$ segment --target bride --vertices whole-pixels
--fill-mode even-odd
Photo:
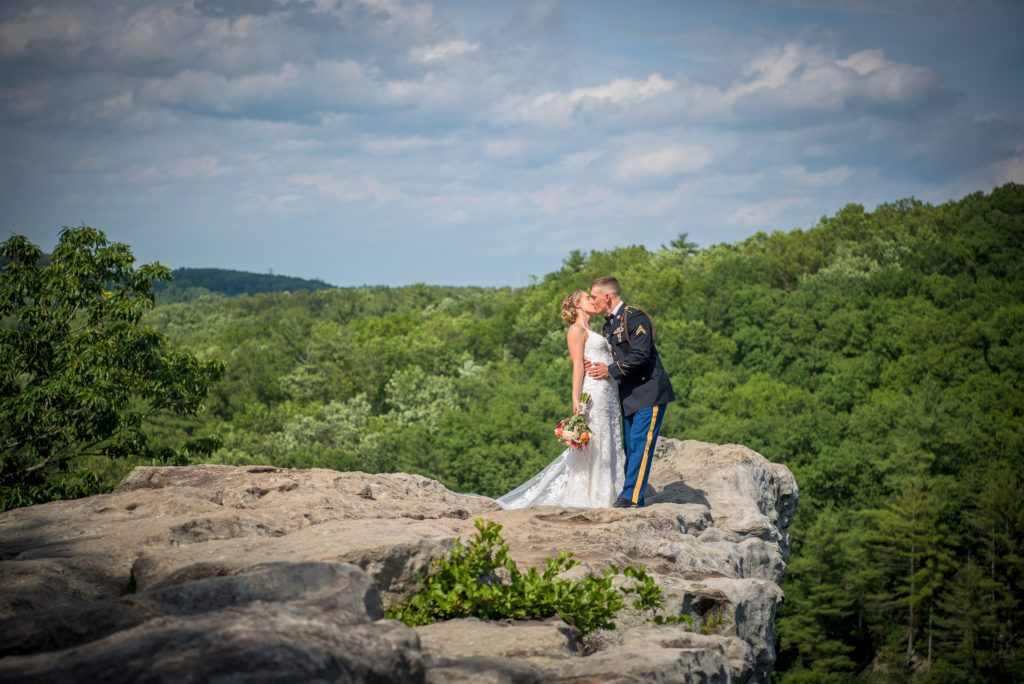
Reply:
[[[561,317],[570,324],[567,336],[569,353],[573,364],[572,381],[572,404],[574,413],[583,411],[592,432],[592,438],[581,448],[569,447],[537,475],[497,500],[506,509],[545,505],[572,507],[610,507],[623,486],[624,474],[624,454],[620,437],[620,411],[618,390],[615,381],[609,378],[597,379],[584,375],[584,360],[613,364],[610,347],[604,337],[589,328],[590,316],[597,312],[593,299],[588,293],[577,290],[563,299]],[[590,394],[590,400],[584,405],[579,404],[581,393]]]

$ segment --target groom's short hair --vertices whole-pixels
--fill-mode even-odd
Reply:
[[[614,276],[603,276],[592,281],[591,286],[591,290],[595,287],[599,287],[604,290],[606,290],[617,296],[621,296],[621,290],[619,282]]]

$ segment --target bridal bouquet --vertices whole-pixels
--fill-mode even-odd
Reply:
[[[591,430],[586,421],[584,414],[580,412],[560,421],[555,428],[555,435],[564,445],[575,448],[582,448],[588,443],[591,437]],[[586,392],[580,395],[580,406],[584,406],[590,398]]]

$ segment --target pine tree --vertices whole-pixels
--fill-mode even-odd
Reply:
[[[818,513],[813,522],[803,530],[797,524],[793,532],[794,546],[801,550],[792,554],[785,585],[786,597],[778,618],[782,652],[780,656],[793,670],[810,670],[820,672],[851,672],[856,666],[850,656],[854,648],[847,642],[848,632],[855,621],[853,596],[843,582],[843,572],[848,563],[846,544],[847,513],[830,506]]]
[[[931,639],[932,622],[929,618],[937,592],[942,584],[944,574],[949,572],[952,562],[949,533],[945,525],[940,522],[941,503],[921,478],[914,477],[907,480],[885,510],[879,512],[878,518],[880,531],[876,539],[875,546],[881,560],[891,572],[889,584],[884,591],[875,595],[875,599],[890,609],[905,635],[904,664],[915,669],[921,661],[917,642],[924,630],[926,645]],[[930,654],[926,646],[923,667],[928,669]]]

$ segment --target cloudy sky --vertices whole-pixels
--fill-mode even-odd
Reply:
[[[516,2],[381,0],[55,0],[44,2],[5,1],[0,8],[0,232],[24,234],[49,251],[61,226],[89,224],[132,247],[139,260],[295,275],[342,285],[430,283],[520,286],[559,267],[568,252],[640,244],[655,250],[685,232],[701,246],[740,240],[759,230],[808,228],[852,201],[868,206],[912,196],[935,204],[1010,181],[1024,182],[1024,5],[1017,0],[725,0],[718,2],[555,0]]]

